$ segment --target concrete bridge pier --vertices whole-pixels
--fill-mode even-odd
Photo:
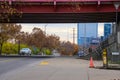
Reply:
[[[118,63],[120,59],[120,20],[119,20],[117,24],[117,26],[114,22],[113,24],[114,24],[112,28],[112,33],[110,37],[109,36],[108,41],[109,47],[108,45],[107,50],[108,54],[107,54],[111,65],[111,63]],[[114,52],[118,52],[119,54],[111,54]]]
[[[116,26],[116,23],[113,23],[112,30],[112,34],[108,39],[108,43],[110,46],[109,45],[110,50],[109,48],[110,53],[113,52],[120,52],[120,33],[119,35],[120,31],[120,19],[117,24]]]
[[[119,54],[120,52],[120,21],[119,19],[117,26],[117,30],[118,28],[117,33],[117,38],[118,48]]]

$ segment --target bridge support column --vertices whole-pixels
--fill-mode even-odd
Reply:
[[[120,53],[120,21],[119,19],[117,28],[118,30],[117,31],[118,33],[117,38],[118,46],[118,50]]]
[[[107,47],[108,51],[108,56],[107,54],[109,61],[112,62],[108,64],[114,63],[118,63],[120,59],[120,54],[113,54],[116,53],[120,53],[120,20],[118,20],[117,25],[115,24],[113,24],[112,30],[112,34],[109,38],[108,43],[111,45]]]
[[[109,41],[114,42],[115,41],[115,43],[112,44],[112,49],[110,50],[117,52],[119,51],[120,52],[119,50],[120,49],[120,44],[118,42],[120,42],[119,40],[120,40],[120,39],[118,39],[118,32],[120,32],[120,21],[117,23],[117,25],[116,24],[113,24],[113,26],[112,26],[112,37],[111,38],[109,38]],[[120,38],[120,37],[119,38]]]

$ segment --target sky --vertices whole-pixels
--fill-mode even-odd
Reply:
[[[73,42],[73,27],[75,30],[75,43],[77,43],[77,23],[48,23],[41,24],[39,23],[40,24],[36,23],[27,24],[29,23],[20,24],[22,25],[22,30],[20,31],[29,32],[29,33],[33,31],[31,30],[35,27],[41,28],[43,31],[46,31],[46,34],[54,34],[58,36],[59,36],[61,41],[68,41]],[[103,34],[103,26],[104,24],[103,23],[99,23],[98,26],[98,36],[102,36]]]

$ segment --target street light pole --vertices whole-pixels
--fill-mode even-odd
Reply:
[[[86,22],[84,25],[84,46],[86,49]]]
[[[118,17],[117,19],[118,13],[118,9],[120,4],[118,3],[114,3],[114,6],[116,10],[116,23],[114,24],[116,24],[115,28],[116,34],[115,32],[116,36],[116,50],[118,50],[118,34],[117,36],[118,30],[118,24],[117,26],[118,22]]]
[[[67,26],[67,41],[69,41],[69,28]]]
[[[75,44],[75,28],[73,28],[73,44]]]
[[[44,29],[45,32],[45,36],[46,34],[46,28],[48,24],[47,23],[44,27],[45,31]]]

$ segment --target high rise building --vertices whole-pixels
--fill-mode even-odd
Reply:
[[[108,23],[105,23],[104,26],[104,39],[108,38],[109,36],[112,32],[112,24]]]
[[[77,35],[78,38],[77,39],[78,45],[82,46],[86,46],[85,47],[89,45],[90,45],[91,42],[93,38],[97,38],[98,36],[98,23],[78,23],[77,28],[78,31],[76,32],[78,32]]]

